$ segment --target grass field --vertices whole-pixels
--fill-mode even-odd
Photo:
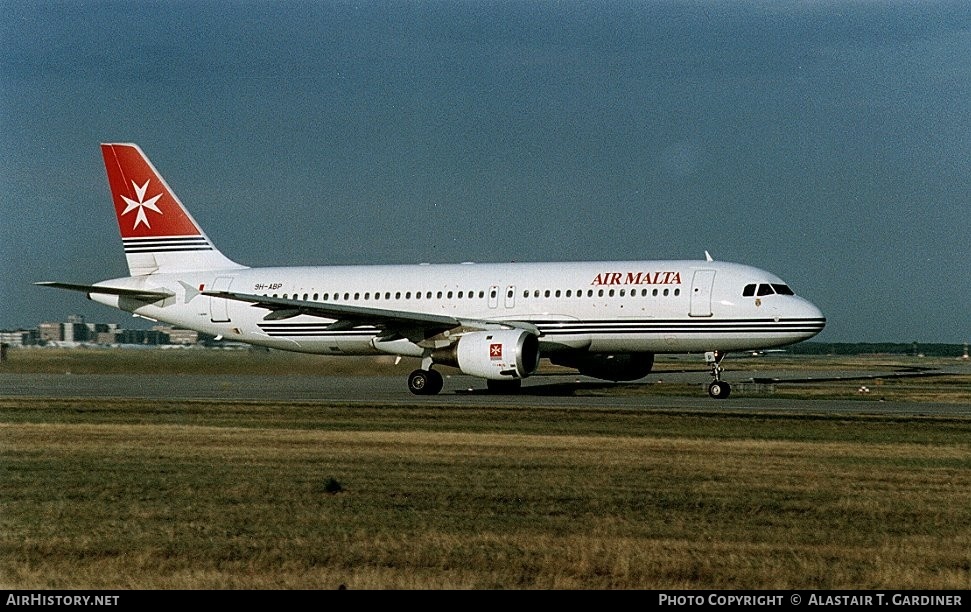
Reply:
[[[614,410],[589,408],[489,407],[486,395],[480,408],[436,406],[417,400],[413,405],[354,407],[331,403],[45,399],[0,398],[0,587],[22,589],[130,588],[141,589],[387,589],[658,589],[662,588],[845,589],[971,589],[971,418],[742,412],[699,396],[706,411]],[[942,383],[930,380],[932,395]]]

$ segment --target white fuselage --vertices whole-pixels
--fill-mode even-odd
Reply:
[[[632,261],[624,262],[589,262],[245,268],[221,271],[156,274],[115,279],[98,284],[147,290],[168,290],[176,296],[152,304],[116,295],[92,294],[94,300],[156,320],[234,340],[286,350],[326,354],[362,355],[388,353],[417,356],[422,352],[410,342],[376,343],[377,327],[327,330],[333,319],[302,315],[280,320],[266,320],[268,310],[247,303],[203,295],[199,291],[227,291],[307,301],[432,314],[480,320],[525,322],[538,328],[542,354],[571,349],[600,353],[627,352],[674,353],[758,349],[793,344],[818,334],[826,323],[820,310],[806,300],[790,293],[770,291],[743,296],[747,286],[785,287],[784,282],[772,274],[750,266],[714,261]]]
[[[87,293],[92,300],[149,318],[234,341],[293,351],[335,355],[391,354],[421,359],[420,366],[408,376],[408,390],[417,395],[433,395],[441,391],[445,380],[433,365],[456,367],[463,373],[486,380],[490,389],[501,392],[519,388],[522,379],[534,374],[541,358],[599,379],[616,381],[642,379],[653,367],[655,353],[704,352],[713,376],[708,395],[724,400],[731,387],[720,379],[721,361],[727,351],[769,348],[806,340],[822,330],[826,322],[818,308],[798,296],[778,277],[752,266],[706,261],[640,261],[248,268],[229,259],[217,249],[136,143],[101,143],[101,149],[130,276],[91,285],[50,281],[37,284]]]

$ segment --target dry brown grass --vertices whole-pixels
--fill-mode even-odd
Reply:
[[[817,418],[702,416],[629,411],[576,410],[566,432],[549,421],[562,411],[378,408],[358,411],[316,404],[312,423],[299,405],[254,406],[212,401],[213,424],[195,406],[186,405],[183,423],[153,402],[107,402],[91,413],[78,401],[6,400],[0,403],[0,586],[7,588],[272,589],[291,588],[563,588],[569,589],[714,588],[889,588],[968,589],[971,585],[971,422],[960,419]],[[323,484],[332,477],[342,485],[341,493],[329,494]],[[224,425],[235,410],[237,426]]]

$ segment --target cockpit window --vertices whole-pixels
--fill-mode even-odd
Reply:
[[[775,294],[784,295],[794,295],[794,292],[786,284],[748,284],[743,289],[742,297],[763,296]]]

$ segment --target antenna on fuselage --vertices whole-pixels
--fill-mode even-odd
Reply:
[[[705,250],[705,257],[707,262],[712,262],[713,260],[713,259],[707,250]]]

